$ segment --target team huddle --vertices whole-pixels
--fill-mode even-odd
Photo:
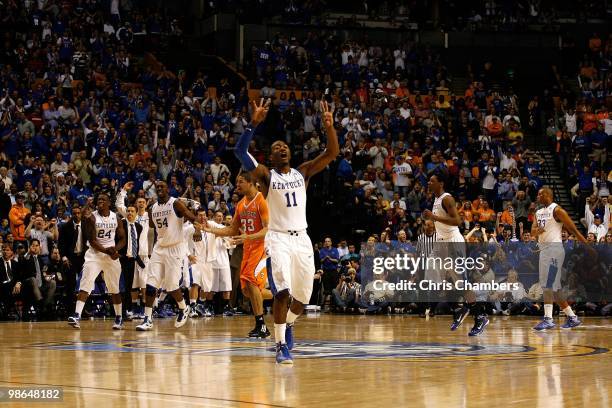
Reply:
[[[81,276],[75,312],[68,323],[79,329],[81,313],[98,275],[103,272],[108,291],[111,295],[116,316],[112,329],[123,329],[121,275],[123,270],[126,283],[132,282],[132,288],[127,288],[132,304],[138,304],[141,293],[145,301],[143,321],[135,330],[148,331],[153,329],[153,308],[162,291],[173,297],[179,308],[174,327],[181,327],[196,314],[196,302],[203,292],[208,302],[216,291],[222,293],[226,307],[232,287],[226,248],[243,244],[243,255],[240,271],[240,283],[243,294],[250,299],[256,324],[248,337],[266,338],[271,335],[264,321],[264,300],[273,298],[274,336],[276,347],[276,361],[281,364],[293,364],[291,350],[294,345],[293,326],[311,297],[315,272],[313,245],[307,234],[306,205],[308,180],[336,159],[339,152],[338,139],[334,126],[333,113],[326,101],[321,101],[322,120],[327,136],[327,149],[318,156],[296,168],[290,167],[291,153],[287,143],[278,140],[271,145],[270,168],[258,162],[247,150],[256,128],[266,117],[271,101],[258,103],[252,102],[252,120],[236,144],[235,154],[243,167],[236,180],[237,192],[243,196],[236,209],[231,225],[225,226],[218,220],[208,220],[206,211],[196,203],[170,197],[167,182],[156,182],[157,200],[149,209],[144,199],[138,199],[134,205],[125,206],[126,195],[132,186],[128,182],[119,194],[115,205],[121,218],[110,209],[111,200],[108,194],[100,193],[96,200],[97,211],[83,211],[83,236],[89,243]],[[544,289],[545,317],[534,329],[545,330],[553,328],[552,301],[557,301],[568,318],[562,328],[576,327],[580,322],[560,293],[560,267],[563,263],[564,253],[560,243],[563,226],[581,242],[586,242],[565,211],[553,202],[552,190],[543,187],[538,194],[538,201],[544,207],[537,212],[531,235],[538,237],[540,248],[540,283]],[[444,191],[445,174],[434,174],[429,181],[429,189],[436,197],[432,211],[426,210],[423,217],[434,222],[437,241],[453,243],[444,247],[452,253],[436,255],[465,256],[464,239],[458,228],[461,222],[453,197]],[[476,302],[473,292],[465,291],[462,303],[457,304],[451,330],[457,329],[469,314],[474,314],[475,322],[469,336],[476,336],[482,333],[489,322],[484,309]],[[128,273],[119,260],[121,255],[133,263]],[[155,237],[153,247],[149,251],[148,238],[150,229]],[[184,299],[183,288],[188,288],[189,303]],[[460,278],[450,270],[451,279]],[[202,314],[211,313],[207,306]]]

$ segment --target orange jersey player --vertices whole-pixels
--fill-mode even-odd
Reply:
[[[240,173],[237,178],[236,191],[244,196],[238,204],[231,225],[224,228],[213,228],[209,226],[205,227],[205,231],[212,233],[218,236],[232,236],[235,244],[243,244],[243,255],[240,274],[241,286],[244,295],[249,298],[252,306],[256,324],[254,329],[249,333],[249,337],[265,338],[271,335],[263,320],[263,299],[272,299],[272,293],[264,287],[267,278],[266,263],[266,254],[264,244],[264,238],[267,231],[269,218],[267,201],[258,190],[249,173]]]

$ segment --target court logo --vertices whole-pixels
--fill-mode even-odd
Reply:
[[[291,353],[298,358],[338,359],[413,361],[431,361],[499,359],[503,360],[514,359],[553,358],[599,354],[609,352],[604,348],[576,345],[534,346],[511,344],[462,344],[427,342],[403,342],[399,343],[385,342],[307,341],[299,343]],[[269,343],[251,339],[218,337],[203,339],[152,341],[148,339],[138,339],[116,342],[108,341],[41,343],[30,344],[24,347],[50,350],[135,353],[148,353],[165,354],[169,353],[199,355],[272,358],[274,349]]]

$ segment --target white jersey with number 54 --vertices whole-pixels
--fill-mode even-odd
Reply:
[[[183,226],[183,218],[177,216],[174,207],[174,201],[177,200],[173,197],[170,197],[166,203],[162,204],[158,202],[154,203],[151,210],[151,215],[157,234],[157,244],[161,247],[169,247],[179,244],[184,241]]]
[[[274,169],[270,169],[270,184],[266,198],[269,209],[269,229],[283,232],[288,231],[299,231],[306,230],[307,226],[306,215],[306,184],[303,175],[297,170],[292,167],[288,173],[281,173]]]

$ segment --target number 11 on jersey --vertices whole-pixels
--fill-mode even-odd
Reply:
[[[289,192],[285,193],[285,197],[287,201],[287,207],[293,207],[297,206],[296,197],[296,193],[294,192],[296,191],[292,192],[290,197],[290,195]],[[291,197],[292,195],[293,199],[293,204],[291,204]]]

